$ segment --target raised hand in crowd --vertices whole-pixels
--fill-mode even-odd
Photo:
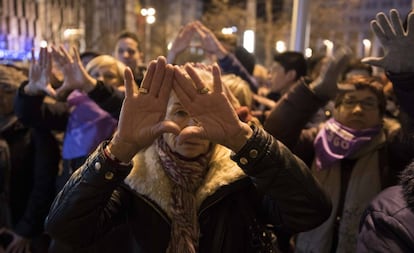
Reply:
[[[41,47],[39,54],[39,60],[36,61],[34,50],[33,48],[32,53],[32,57],[29,72],[29,82],[24,88],[25,93],[31,95],[37,95],[43,93],[43,92],[53,97],[57,94],[56,93],[52,86],[50,82],[52,67],[51,53],[48,51],[47,47]]]
[[[214,54],[220,59],[224,57],[228,54],[228,52],[222,44],[217,38],[212,31],[200,22],[196,20],[193,24],[194,27],[196,32],[199,36],[201,40],[201,44],[204,50],[209,53]]]
[[[169,63],[174,63],[175,60],[177,56],[190,46],[190,44],[193,38],[195,33],[195,29],[193,23],[191,22],[182,27],[179,32],[172,44],[172,45],[169,51],[168,50],[167,61]]]
[[[414,72],[414,61],[412,60],[414,57],[414,14],[412,11],[407,18],[407,27],[405,31],[399,14],[396,9],[391,9],[389,13],[389,17],[383,12],[378,13],[375,20],[371,21],[371,28],[374,33],[382,45],[384,53],[384,56],[380,57],[367,57],[362,60],[362,62],[383,68],[387,71],[394,73]]]
[[[79,55],[79,51],[75,47],[71,48],[72,53],[66,50],[64,46],[60,45],[59,47],[52,46],[52,52],[51,52],[53,60],[60,66],[64,76],[64,80],[62,86],[56,91],[58,95],[67,93],[73,90],[77,89],[81,90],[85,92],[90,92],[96,85],[96,80],[91,76],[88,73],[83,65]]]
[[[173,122],[164,120],[166,108],[172,87],[172,83],[174,71],[172,65],[167,65],[165,57],[160,57],[155,61],[151,61],[148,66],[147,72],[143,80],[138,94],[135,94],[133,89],[134,83],[133,75],[129,68],[125,71],[125,97],[118,125],[118,129],[113,138],[113,144],[114,153],[120,160],[129,162],[136,153],[149,145],[164,132],[171,132],[177,134],[179,133],[179,128]]]
[[[348,48],[339,48],[329,60],[328,58],[321,68],[320,73],[317,78],[310,83],[309,86],[318,97],[324,99],[328,100],[332,99],[336,96],[338,88],[337,85],[339,76],[341,75],[347,66],[352,54]]]

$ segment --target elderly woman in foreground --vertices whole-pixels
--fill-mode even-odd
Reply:
[[[120,224],[128,224],[137,243],[144,252],[256,252],[260,250],[272,250],[274,238],[258,236],[267,235],[264,224],[270,224],[296,233],[314,228],[323,222],[330,214],[331,206],[329,199],[309,172],[308,167],[282,144],[260,128],[240,121],[223,87],[218,66],[214,65],[208,70],[201,70],[188,64],[180,67],[168,64],[163,56],[148,64],[148,70],[137,95],[133,89],[133,75],[128,68],[125,73],[126,96],[122,108],[117,131],[110,141],[103,142],[80,169],[76,171],[55,200],[46,223],[46,230],[55,238],[79,249],[86,247],[102,237]]]

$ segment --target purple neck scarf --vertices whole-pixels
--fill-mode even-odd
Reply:
[[[117,120],[113,118],[110,114],[102,109],[92,100],[86,94],[76,90],[74,90],[67,99],[71,111],[65,133],[62,151],[62,157],[65,159],[71,159],[88,155],[92,151],[104,140],[110,138],[117,126]]]
[[[360,130],[356,130],[346,127],[332,118],[327,121],[319,132],[314,142],[315,154],[317,169],[320,170],[329,168],[338,161],[344,158],[348,158],[360,150],[361,147],[368,143],[379,133],[382,128],[381,125],[372,128]]]

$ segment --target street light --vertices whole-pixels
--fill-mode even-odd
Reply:
[[[156,14],[156,10],[154,8],[150,7],[148,8],[142,8],[140,12],[143,17],[145,17],[146,24],[145,27],[145,62],[148,62],[150,58],[150,53],[151,47],[150,49],[151,38],[150,40],[151,34],[151,25],[155,23],[156,19],[155,14]]]

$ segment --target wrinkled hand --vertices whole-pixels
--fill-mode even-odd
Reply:
[[[219,68],[217,65],[213,65],[212,72],[214,81],[213,86],[214,90],[207,93],[199,92],[207,87],[195,69],[190,64],[186,64],[185,71],[175,66],[174,79],[174,84],[173,88],[182,104],[201,125],[199,126],[188,126],[183,129],[177,137],[178,142],[181,143],[188,139],[195,138],[206,139],[225,146],[236,152],[243,146],[252,133],[251,129],[247,124],[240,121],[233,107],[224,93]]]
[[[309,85],[310,89],[321,99],[326,100],[332,99],[336,96],[338,88],[337,83],[340,76],[343,72],[348,64],[352,54],[348,48],[341,48],[334,52],[333,56],[327,59],[324,64],[321,68],[319,76]]]
[[[172,64],[175,60],[176,56],[189,47],[192,39],[195,32],[195,29],[193,23],[190,23],[181,28],[177,36],[173,42],[171,48],[168,53],[167,58],[167,62]]]
[[[86,71],[81,61],[78,50],[76,48],[72,48],[73,54],[72,56],[63,46],[59,46],[59,48],[52,47],[52,57],[60,66],[64,76],[64,81],[61,87],[57,91],[57,95],[64,94],[76,89],[82,90],[85,92],[89,92],[94,88],[96,84],[96,80],[89,75]]]
[[[392,8],[390,11],[389,18],[382,12],[378,13],[375,20],[371,21],[371,29],[377,37],[382,45],[384,53],[384,57],[369,57],[362,59],[362,62],[383,68],[388,71],[395,73],[414,72],[414,63],[412,59],[414,58],[414,13],[410,13],[407,24],[408,24],[406,32],[403,27],[401,19],[397,10]]]
[[[50,84],[51,71],[52,67],[51,54],[46,47],[41,47],[39,54],[39,59],[37,62],[34,53],[34,49],[32,49],[32,57],[30,66],[29,71],[29,82],[24,88],[25,93],[29,95],[39,95],[45,93],[53,97],[57,94]]]
[[[201,39],[203,49],[207,52],[213,54],[218,55],[216,56],[220,59],[224,57],[224,56],[228,54],[228,52],[221,43],[216,37],[212,31],[206,27],[205,27],[201,22],[197,21],[193,23],[195,30]]]
[[[125,73],[125,84],[126,92],[120,115],[117,132],[109,145],[111,152],[119,159],[125,162],[129,162],[137,152],[153,143],[155,139],[164,133],[168,133],[178,134],[180,131],[180,127],[173,122],[164,120],[168,102],[173,83],[174,69],[172,65],[166,63],[165,57],[160,57],[155,61],[151,61],[141,85],[140,92],[134,95],[133,85],[135,85],[132,73],[128,67]]]
[[[5,228],[1,228],[0,230],[0,234],[3,233],[7,233],[12,235],[13,236],[13,240],[11,242],[5,250],[6,253],[31,253],[30,246],[30,240],[21,236],[17,234],[13,231],[9,229]]]

